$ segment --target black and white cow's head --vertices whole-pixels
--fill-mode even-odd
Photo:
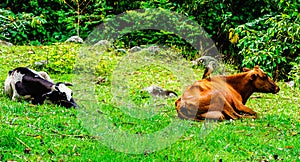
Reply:
[[[78,106],[74,100],[73,97],[73,93],[71,89],[66,86],[72,86],[72,84],[68,83],[59,82],[52,86],[52,91],[48,93],[45,94],[46,100],[47,100],[55,104],[57,104],[68,108],[73,107],[77,108]]]
[[[64,106],[68,108],[73,107],[78,107],[72,96],[73,95],[72,90],[66,87],[72,85],[69,83],[58,82],[55,85],[46,72],[37,72],[33,70],[26,67],[19,67],[8,72],[8,76],[5,82],[4,92],[13,98],[11,100],[15,100],[18,98],[22,98],[31,100],[33,104],[43,104],[44,101]]]

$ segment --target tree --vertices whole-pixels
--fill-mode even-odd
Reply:
[[[64,3],[72,9],[77,14],[77,18],[76,27],[75,25],[77,32],[78,37],[80,34],[80,30],[81,16],[88,6],[92,1],[93,0],[67,0],[69,1],[65,0],[59,0]]]

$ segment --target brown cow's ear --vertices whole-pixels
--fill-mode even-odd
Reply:
[[[256,70],[260,69],[259,65],[257,65],[253,68]]]
[[[254,80],[257,76],[259,74],[255,73],[252,73],[250,77],[250,80]]]
[[[251,70],[251,69],[244,67],[243,70],[245,72],[247,72]]]

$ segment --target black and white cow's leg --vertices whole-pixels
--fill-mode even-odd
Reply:
[[[16,84],[11,84],[12,89],[13,93],[12,98],[13,101],[18,100],[16,99],[20,98],[20,96],[17,91],[16,88]]]
[[[13,93],[13,90],[11,84],[12,80],[12,76],[8,75],[8,76],[5,81],[4,89],[4,93],[11,97],[12,97]]]
[[[32,99],[32,104],[36,104],[34,105],[39,104],[39,105],[43,104],[46,98],[47,97],[41,96],[34,96],[33,101]]]
[[[12,72],[11,75],[12,79],[11,80],[11,85],[13,93],[12,99],[14,102],[17,98],[21,97],[20,96],[17,91],[17,88],[15,88],[19,85],[17,84],[21,84],[24,74],[22,74],[19,72]]]

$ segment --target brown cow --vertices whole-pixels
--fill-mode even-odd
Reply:
[[[186,89],[181,97],[175,103],[178,114],[179,117],[185,119],[193,119],[198,121],[206,118],[223,120],[226,119],[237,119],[242,117],[249,118],[256,118],[256,112],[244,105],[248,99],[254,92],[271,93],[276,94],[280,89],[268,75],[256,65],[253,70],[245,68],[244,69],[245,72],[234,75],[226,76],[216,76],[209,79],[205,79],[197,81],[191,85]]]

